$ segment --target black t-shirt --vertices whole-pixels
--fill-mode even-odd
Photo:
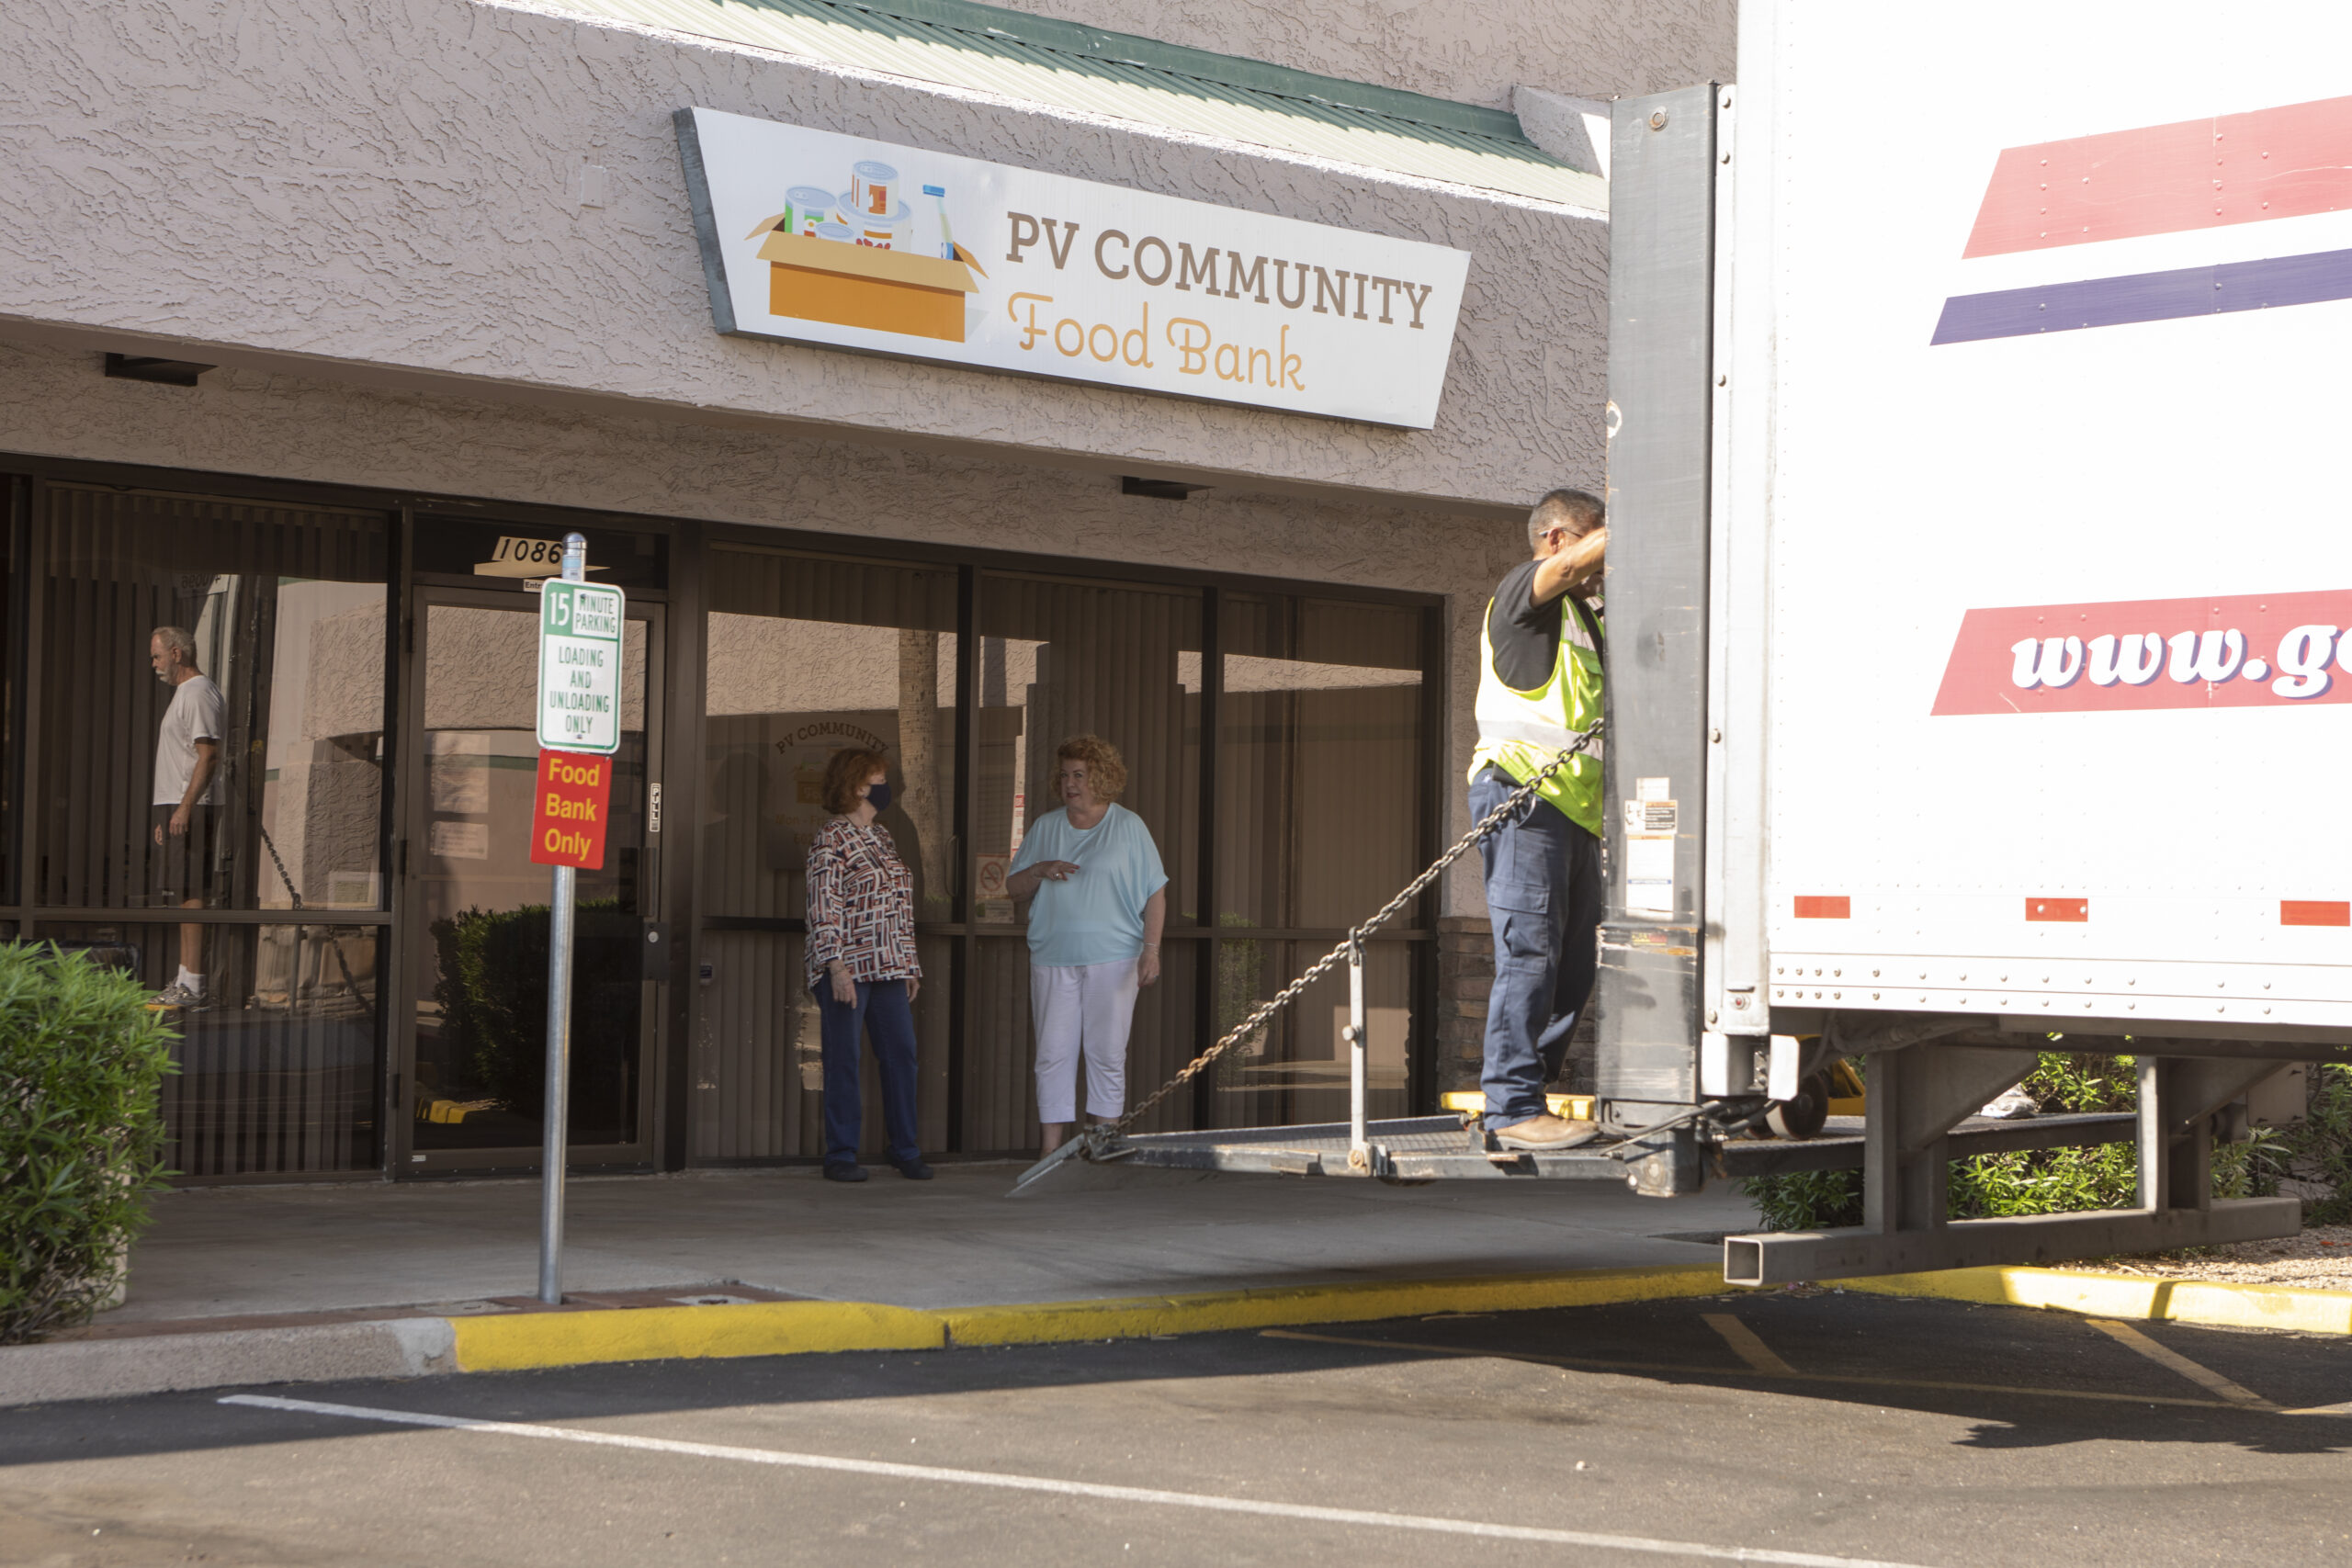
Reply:
[[[1487,626],[1497,676],[1507,685],[1518,691],[1532,691],[1547,683],[1559,658],[1559,641],[1563,624],[1559,599],[1538,606],[1533,601],[1534,576],[1542,561],[1532,559],[1514,568],[1498,585]],[[1592,622],[1576,610],[1590,606],[1572,607],[1569,623],[1574,645],[1595,650]]]

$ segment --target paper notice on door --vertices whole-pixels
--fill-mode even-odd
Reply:
[[[1624,841],[1626,859],[1625,903],[1629,913],[1671,915],[1675,908],[1675,837],[1664,835],[1628,836]]]
[[[1628,835],[1663,835],[1670,837],[1679,831],[1679,815],[1677,802],[1671,799],[1652,799],[1628,798],[1622,802],[1624,829]]]

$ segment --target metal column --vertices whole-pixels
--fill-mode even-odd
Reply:
[[[1598,990],[1598,1091],[1620,1123],[1651,1122],[1699,1099],[1700,964],[1705,802],[1714,246],[1716,88],[1711,84],[1613,105],[1610,297],[1606,739],[1603,814],[1610,864]]]
[[[545,1067],[546,1084],[544,1119],[538,1299],[548,1305],[560,1304],[568,1123],[569,1056],[575,907],[576,870],[560,864],[552,870]],[[563,581],[584,581],[586,542],[582,533],[566,534],[562,561]]]

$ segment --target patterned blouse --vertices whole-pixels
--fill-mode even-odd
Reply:
[[[897,854],[891,836],[877,823],[862,829],[844,815],[830,818],[812,840],[807,858],[807,974],[812,990],[824,980],[828,964],[839,960],[859,982],[921,976],[914,933],[910,874]]]

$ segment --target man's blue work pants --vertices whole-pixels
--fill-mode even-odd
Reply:
[[[856,1165],[863,1134],[860,1036],[870,1038],[876,1060],[889,1157],[899,1165],[920,1159],[917,1111],[917,1042],[905,980],[857,981],[854,1005],[834,1000],[829,977],[820,976],[813,988],[820,1010],[823,1084],[822,1105],[827,1166]]]
[[[1573,1031],[1591,991],[1597,973],[1596,934],[1603,906],[1599,840],[1546,802],[1532,798],[1480,844],[1494,939],[1495,974],[1486,1024],[1482,1086],[1488,1130],[1509,1126],[1545,1112],[1545,1088],[1562,1070]],[[1500,769],[1487,767],[1470,783],[1469,807],[1474,820],[1483,819],[1518,787]]]

